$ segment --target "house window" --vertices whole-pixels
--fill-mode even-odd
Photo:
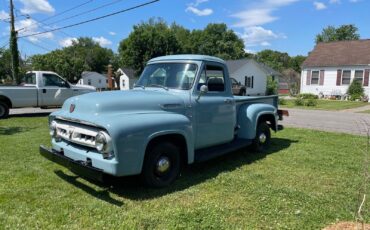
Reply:
[[[311,80],[311,85],[318,85],[319,81],[319,71],[312,71]]]
[[[99,79],[99,85],[101,83],[101,79]]]
[[[88,85],[91,85],[91,79],[88,79]]]
[[[363,70],[356,70],[355,73],[354,80],[360,82],[362,84],[363,84],[363,80],[364,72]]]
[[[253,88],[254,84],[254,76],[248,77],[249,76],[245,76],[245,86],[248,88]]]
[[[350,84],[351,76],[351,70],[343,70],[342,77],[342,85],[348,85]]]

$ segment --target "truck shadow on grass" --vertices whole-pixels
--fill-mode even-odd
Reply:
[[[147,188],[142,185],[138,176],[118,178],[107,178],[107,181],[103,183],[89,180],[92,183],[106,189],[103,191],[98,191],[91,187],[77,180],[78,176],[70,176],[60,171],[56,171],[55,173],[58,177],[93,196],[98,199],[105,201],[111,204],[120,206],[124,203],[111,197],[111,193],[115,194],[123,198],[134,200],[144,200],[156,198],[176,192],[181,191],[185,189],[198,184],[215,177],[221,173],[232,171],[244,165],[251,164],[266,157],[268,155],[273,154],[285,149],[289,148],[292,143],[295,143],[299,141],[280,138],[273,138],[269,150],[264,153],[256,153],[247,149],[243,149],[209,161],[188,166],[184,169],[180,177],[171,185],[165,188],[159,189],[155,189]]]
[[[41,112],[37,113],[32,113],[16,114],[12,114],[7,117],[10,118],[16,118],[14,117],[21,118],[26,118],[30,117],[28,118],[37,117],[45,117],[49,116],[51,112]]]

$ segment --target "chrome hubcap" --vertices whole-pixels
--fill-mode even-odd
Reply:
[[[161,174],[165,173],[169,170],[170,166],[170,161],[168,157],[162,156],[158,161],[156,167],[157,172]]]
[[[263,133],[262,132],[259,136],[259,140],[261,144],[264,144],[266,142],[267,138],[267,136]]]

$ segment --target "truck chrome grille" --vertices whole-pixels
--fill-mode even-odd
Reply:
[[[81,125],[75,123],[71,123],[64,121],[57,120],[56,131],[58,136],[63,139],[67,141],[73,142],[73,143],[89,147],[95,148],[95,138],[100,130],[98,128]]]

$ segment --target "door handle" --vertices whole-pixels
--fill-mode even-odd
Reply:
[[[42,93],[46,93],[46,89],[42,89]]]
[[[230,99],[226,99],[223,101],[227,104],[232,104],[233,102],[234,101]]]

